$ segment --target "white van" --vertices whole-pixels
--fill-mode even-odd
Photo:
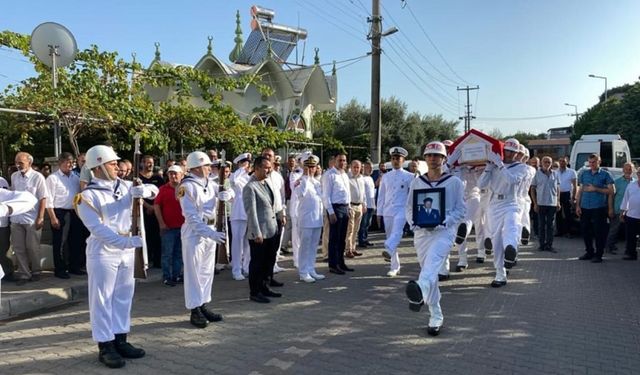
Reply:
[[[622,175],[622,166],[627,162],[631,161],[630,150],[627,141],[622,139],[620,135],[615,134],[593,134],[591,135],[584,135],[577,141],[573,145],[570,158],[570,166],[578,172],[588,167],[588,159],[591,154],[595,153],[599,154],[602,160],[601,167],[609,171],[616,178]]]

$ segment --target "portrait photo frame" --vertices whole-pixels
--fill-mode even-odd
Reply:
[[[424,189],[417,189],[413,191],[413,221],[414,225],[424,228],[431,228],[444,224],[446,207],[445,198],[445,188],[426,188]]]

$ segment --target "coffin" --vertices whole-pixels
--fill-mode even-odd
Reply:
[[[451,153],[457,148],[461,148],[461,155],[459,159],[455,164],[476,165],[486,165],[489,150],[503,156],[503,142],[475,129],[472,129],[455,140],[449,149],[449,153]]]

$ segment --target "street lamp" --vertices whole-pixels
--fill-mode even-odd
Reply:
[[[565,106],[570,106],[574,107],[576,120],[578,119],[578,114],[577,105],[568,103],[564,103]]]
[[[605,84],[604,99],[605,103],[607,100],[607,77],[603,76],[593,75],[595,74],[589,74],[590,79],[591,78],[595,78],[604,79]]]

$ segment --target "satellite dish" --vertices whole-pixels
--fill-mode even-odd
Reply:
[[[62,25],[52,22],[47,22],[39,25],[34,29],[31,35],[31,49],[38,59],[46,65],[53,68],[66,66],[73,62],[77,51],[77,47],[76,40],[68,29]]]

